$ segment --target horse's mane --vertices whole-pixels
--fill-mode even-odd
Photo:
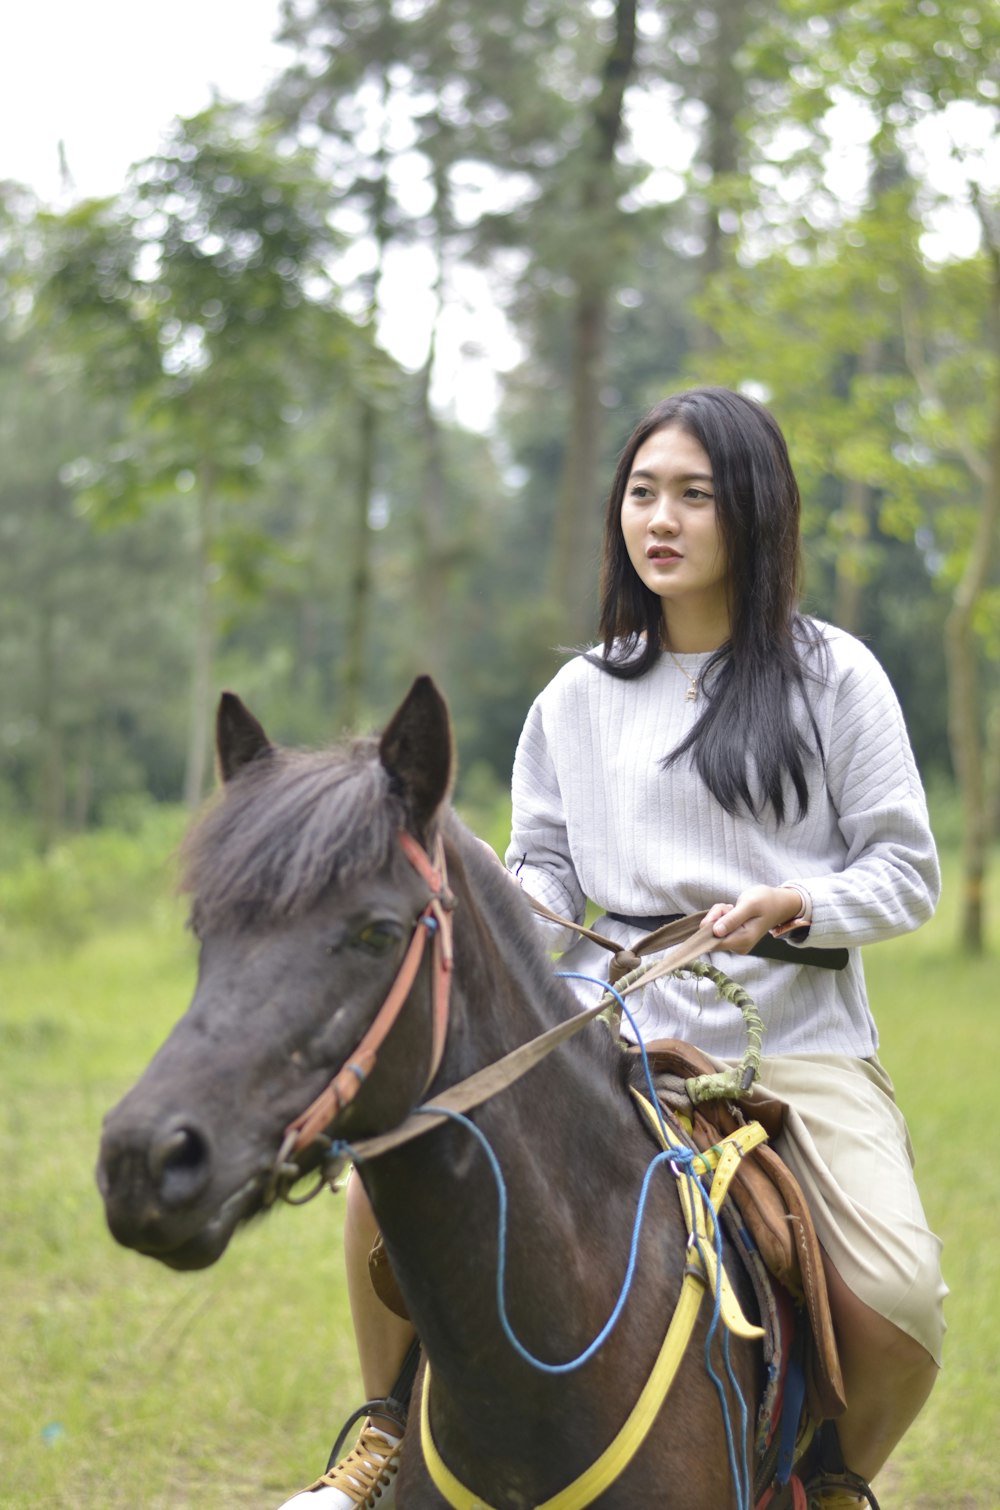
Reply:
[[[212,799],[190,829],[180,848],[180,889],[193,898],[192,919],[196,929],[252,928],[306,914],[333,885],[349,888],[390,862],[407,819],[407,806],[381,762],[376,738],[359,738],[318,752],[272,747],[244,767]],[[517,891],[451,808],[441,813],[443,832],[488,899],[491,931],[503,938],[505,952],[533,972],[558,1016],[566,1016],[578,1006],[566,983],[556,980],[543,938]]]
[[[317,903],[331,884],[348,886],[387,862],[406,815],[403,799],[393,791],[390,778],[378,758],[378,741],[364,737],[319,753],[272,747],[229,780],[193,826],[180,847],[181,889],[194,897],[194,921],[198,927],[248,926],[304,913]]]

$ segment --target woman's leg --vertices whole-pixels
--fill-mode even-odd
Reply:
[[[391,1393],[415,1334],[410,1322],[402,1319],[384,1305],[373,1288],[369,1272],[368,1257],[377,1234],[378,1227],[361,1180],[354,1173],[348,1182],[344,1240],[348,1293],[358,1352],[365,1399],[385,1398]],[[386,1417],[372,1416],[372,1425],[398,1435],[398,1424]]]
[[[847,1411],[836,1423],[845,1465],[870,1483],[921,1410],[937,1378],[938,1367],[931,1355],[917,1342],[859,1299],[849,1288],[824,1253],[827,1284],[845,1384]]]

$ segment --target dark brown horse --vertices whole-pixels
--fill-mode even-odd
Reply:
[[[193,1003],[136,1086],[106,1118],[98,1173],[111,1229],[117,1240],[179,1269],[215,1263],[239,1224],[263,1208],[285,1131],[350,1057],[391,988],[428,898],[428,886],[398,842],[403,831],[429,851],[441,835],[455,903],[451,1018],[440,1064],[425,1096],[433,1033],[429,950],[372,1070],[331,1131],[351,1143],[397,1125],[417,1106],[580,1009],[553,971],[524,900],[446,805],[452,762],[448,714],[432,683],[419,680],[379,741],[359,740],[323,754],[279,750],[236,698],[224,696],[218,721],[223,791],[186,840],[183,865],[202,953]],[[653,1366],[683,1281],[686,1237],[674,1179],[665,1169],[652,1178],[632,1290],[615,1329],[591,1361],[563,1378],[542,1374],[517,1354],[500,1326],[497,1301],[498,1198],[487,1158],[468,1129],[450,1122],[359,1167],[432,1372],[431,1425],[442,1458],[461,1481],[498,1510],[540,1505],[585,1471],[625,1422]],[[604,1326],[623,1284],[640,1187],[656,1148],[627,1090],[627,1059],[597,1022],[471,1114],[497,1155],[509,1192],[506,1293],[511,1324],[528,1349],[553,1363],[575,1358]],[[720,1407],[702,1356],[710,1299],[658,1419],[628,1467],[592,1502],[606,1509],[639,1505],[718,1510],[736,1505]],[[411,1428],[398,1481],[398,1504],[408,1510],[445,1506]],[[732,1366],[753,1415],[762,1377],[759,1345],[733,1340]],[[319,1160],[320,1144],[299,1158],[303,1169]]]

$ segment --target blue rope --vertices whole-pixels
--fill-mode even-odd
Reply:
[[[722,1273],[722,1233],[709,1197],[693,1166],[704,1162],[702,1154],[687,1148],[668,1148],[653,1157],[645,1172],[634,1221],[628,1263],[621,1290],[607,1322],[590,1344],[575,1358],[563,1363],[549,1363],[535,1355],[516,1337],[506,1307],[506,1249],[508,1198],[504,1176],[495,1152],[484,1134],[469,1117],[451,1109],[429,1105],[415,1109],[415,1114],[443,1116],[467,1129],[481,1145],[490,1166],[498,1193],[498,1253],[496,1288],[498,1315],[504,1335],[521,1358],[538,1371],[551,1376],[567,1375],[587,1364],[608,1339],[622,1314],[634,1279],[640,1239],[652,1177],[656,1169],[665,1163],[688,1180],[692,1195],[702,1200],[711,1215],[716,1261]],[[723,1327],[723,1352],[726,1374],[739,1403],[741,1427],[740,1463],[737,1456],[725,1387],[711,1361],[710,1351],[721,1317],[721,1285],[716,1287],[712,1313],[705,1341],[705,1365],[719,1397],[726,1437],[728,1462],[737,1494],[737,1510],[750,1510],[749,1475],[746,1451],[747,1407],[731,1366],[728,1335]],[[613,995],[630,1023],[639,1049],[650,1098],[666,1142],[666,1126],[656,1094],[648,1056],[634,1020],[621,994],[605,981],[573,972],[558,972],[565,978],[592,982]],[[335,1142],[330,1149],[331,1155],[343,1154],[360,1163],[349,1142]],[[695,1232],[692,1239],[704,1263],[701,1241]]]
[[[442,1115],[466,1128],[476,1138],[488,1159],[498,1191],[498,1255],[496,1288],[499,1319],[505,1336],[517,1353],[535,1369],[549,1375],[564,1375],[579,1369],[593,1357],[610,1335],[622,1314],[634,1277],[640,1236],[651,1179],[656,1167],[670,1159],[671,1151],[665,1151],[655,1156],[647,1168],[644,1178],[634,1225],[626,1274],[616,1303],[605,1325],[591,1343],[575,1358],[563,1363],[549,1363],[532,1353],[517,1337],[510,1322],[505,1299],[506,1277],[506,1240],[508,1200],[504,1177],[495,1153],[482,1131],[465,1115],[445,1108],[429,1105],[416,1110],[419,1114]]]
[[[728,1398],[725,1387],[712,1362],[711,1349],[721,1318],[721,1282],[716,1286],[712,1312],[704,1344],[704,1353],[706,1369],[719,1399],[726,1440],[729,1466],[737,1496],[737,1510],[750,1510],[750,1480],[747,1447],[748,1407],[732,1367],[728,1330],[722,1328],[722,1352],[726,1376],[737,1403],[740,1422],[740,1446],[737,1454]],[[636,1023],[622,995],[609,982],[577,972],[556,972],[561,978],[581,980],[598,986],[613,997],[628,1021],[640,1054],[650,1101],[654,1109],[665,1141],[667,1141],[665,1122],[656,1092],[647,1052]],[[723,1262],[721,1224],[716,1215],[708,1193],[692,1167],[702,1156],[691,1150],[673,1150],[672,1166],[687,1179],[692,1197],[701,1199],[709,1213],[718,1273],[722,1274]],[[693,1231],[692,1239],[704,1265],[704,1256],[700,1237]]]

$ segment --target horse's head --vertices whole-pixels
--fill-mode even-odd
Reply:
[[[238,1223],[261,1209],[285,1130],[346,1065],[392,987],[431,889],[399,840],[404,833],[429,848],[451,779],[451,733],[445,704],[428,678],[418,680],[379,740],[358,740],[321,755],[276,748],[237,697],[223,695],[216,725],[222,792],[190,832],[183,850],[185,888],[192,894],[191,924],[200,941],[199,974],[192,1004],[139,1081],[105,1120],[97,1177],[117,1240],[181,1269],[205,1266],[220,1257]],[[337,1119],[337,1136],[362,1136],[403,1117],[423,1089],[430,1062],[432,1031],[428,964],[424,962],[412,997],[382,1049],[378,1069]],[[318,1158],[315,1149],[298,1161],[303,1169]]]

